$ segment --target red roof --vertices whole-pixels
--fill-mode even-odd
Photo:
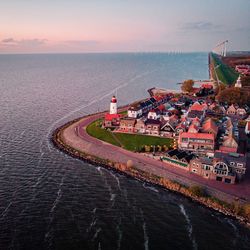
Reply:
[[[172,102],[176,102],[180,99],[176,98],[171,98],[170,102],[171,101]]]
[[[194,133],[184,132],[180,134],[180,137],[183,138],[188,138],[203,139],[207,139],[214,140],[214,136],[213,134],[203,133]]]
[[[220,146],[219,149],[221,152],[226,152],[230,153],[231,152],[235,152],[236,153],[237,152],[237,148],[226,147],[224,146]]]
[[[197,102],[193,104],[190,108],[190,110],[197,111],[204,111],[206,107],[206,104],[200,104]]]
[[[163,110],[165,110],[165,107],[162,103],[159,107],[158,105],[158,109],[162,111]]]
[[[105,120],[108,121],[112,121],[114,119],[119,119],[121,116],[121,114],[112,114],[106,113],[105,116]]]
[[[195,129],[197,132],[199,129],[196,125],[192,124],[189,126],[188,132],[189,132],[193,129]]]
[[[213,87],[213,85],[206,83],[207,84],[202,84],[202,86],[200,87],[207,89],[212,89]]]
[[[212,130],[217,136],[218,128],[214,122],[211,118],[207,119],[203,124],[202,128],[205,132],[206,131]]]
[[[152,97],[157,101],[160,101],[164,98],[161,96],[157,95]]]
[[[113,96],[111,100],[112,103],[117,103],[117,100],[115,96]]]

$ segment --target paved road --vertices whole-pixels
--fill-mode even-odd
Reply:
[[[96,156],[118,162],[125,163],[129,160],[132,160],[135,166],[141,169],[163,177],[176,180],[184,184],[198,185],[205,186],[208,190],[211,193],[229,201],[232,200],[232,196],[240,197],[250,202],[250,175],[240,184],[233,185],[221,183],[205,179],[197,175],[167,164],[145,156],[141,154],[128,151],[116,146],[107,143],[97,139],[87,134],[86,129],[87,125],[103,116],[103,114],[96,114],[85,118],[84,118],[65,129],[63,133],[63,137],[66,143],[77,149]]]

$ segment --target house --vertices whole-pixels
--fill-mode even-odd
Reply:
[[[125,117],[127,118],[122,118],[120,121],[120,125],[118,130],[121,132],[133,133],[134,132],[135,122],[136,124],[136,120],[135,118]]]
[[[219,151],[216,151],[214,155],[214,161],[213,159],[214,165],[214,173],[217,174],[216,179],[216,180],[220,181],[224,181],[230,183],[229,180],[225,180],[223,179],[229,176],[228,175],[228,174],[235,175],[237,180],[241,180],[245,174],[246,170],[246,166],[247,160],[245,155],[236,153],[227,153]]]
[[[189,170],[192,174],[193,173],[197,174],[205,178],[210,179],[211,177],[212,172],[213,168],[212,159],[207,157],[194,157],[190,162],[189,166]]]
[[[161,160],[166,163],[170,164],[174,166],[179,167],[185,170],[189,171],[189,163],[195,156],[191,153],[177,149],[172,149],[174,150],[169,150],[165,155],[161,157]]]
[[[202,126],[202,132],[205,133],[214,134],[215,138],[216,138],[218,132],[218,128],[215,123],[211,118],[207,118],[209,119],[205,120]]]
[[[200,119],[197,117],[195,117],[192,121],[192,123],[190,124],[196,125],[194,126],[199,127],[201,123]]]
[[[191,151],[195,151],[201,153],[210,153],[214,151],[215,139],[214,134],[204,133],[196,133],[184,132],[179,135],[178,145],[179,149]]]
[[[196,118],[196,117],[200,119],[201,120],[203,119],[205,115],[204,111],[193,110],[189,110],[187,114],[187,118],[190,120],[192,120]]]
[[[137,133],[145,134],[144,133],[146,132],[146,128],[145,121],[144,119],[137,119],[137,122],[136,122],[134,131]]]
[[[146,128],[145,132],[148,134],[153,135],[158,135],[160,134],[160,130],[161,122],[159,120],[149,119],[145,122]]]
[[[180,133],[185,132],[186,132],[186,127],[185,123],[180,123],[180,124],[176,126],[175,131],[175,136],[179,136]]]
[[[188,132],[189,133],[198,133],[199,131],[199,127],[192,123],[189,127]]]
[[[142,109],[140,105],[136,105],[138,106],[131,106],[128,110],[128,117],[133,118],[137,118],[142,116]]]
[[[236,110],[236,114],[240,116],[245,116],[247,113],[245,109],[243,108],[239,108]]]
[[[206,157],[196,157],[190,161],[189,168],[191,173],[194,173],[205,178],[213,180],[221,181],[222,182],[234,184],[235,183],[236,175],[226,167],[224,165],[222,162],[218,162],[213,159]]]
[[[250,133],[250,121],[247,121],[245,128],[245,132],[248,136]]]
[[[175,133],[175,124],[170,120],[165,122],[164,122],[161,127],[160,129],[161,133],[161,135],[165,136],[166,137],[173,137]]]
[[[236,109],[234,105],[235,104],[233,104],[229,106],[226,112],[228,116],[229,115],[235,115],[236,113]]]
[[[218,115],[222,115],[226,114],[226,108],[225,110],[224,106],[221,106],[217,104],[215,105],[212,104],[210,109],[216,114]]]
[[[112,114],[106,113],[104,118],[103,125],[106,128],[110,128],[119,127],[120,124],[121,114]]]
[[[219,149],[220,150],[224,152],[234,152],[236,153],[238,148],[238,144],[236,140],[231,133],[229,136],[226,136],[225,135],[224,140],[222,144]]]
[[[149,119],[158,120],[160,117],[161,113],[159,109],[153,109],[149,111],[147,117]]]

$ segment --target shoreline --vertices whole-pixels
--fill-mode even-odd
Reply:
[[[70,127],[84,119],[95,116],[104,114],[105,112],[98,113],[87,115],[70,121],[54,130],[52,134],[51,140],[54,146],[59,150],[73,157],[96,166],[100,166],[110,170],[114,171],[127,177],[132,178],[147,184],[156,186],[168,190],[185,197],[192,201],[197,203],[214,211],[219,212],[225,216],[231,217],[248,226],[250,226],[250,218],[240,215],[232,208],[227,206],[231,205],[230,204],[217,198],[209,196],[198,196],[192,193],[188,187],[179,183],[176,181],[147,172],[140,169],[135,166],[130,166],[121,162],[115,161],[108,158],[99,157],[95,155],[79,149],[73,147],[66,142],[63,133],[66,129]]]

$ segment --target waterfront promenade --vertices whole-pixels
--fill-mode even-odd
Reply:
[[[233,185],[222,183],[216,181],[208,180],[194,174],[167,164],[145,156],[141,154],[128,151],[124,149],[107,143],[88,135],[86,128],[89,124],[98,119],[103,117],[103,113],[99,113],[83,118],[67,127],[62,131],[62,139],[64,143],[76,149],[86,153],[92,155],[105,159],[108,159],[112,161],[126,164],[128,160],[132,160],[133,163],[137,168],[150,173],[173,180],[185,185],[197,185],[205,187],[209,194],[213,195],[223,200],[231,202],[237,197],[244,201],[250,201],[250,176],[248,172],[245,179],[241,184]]]

